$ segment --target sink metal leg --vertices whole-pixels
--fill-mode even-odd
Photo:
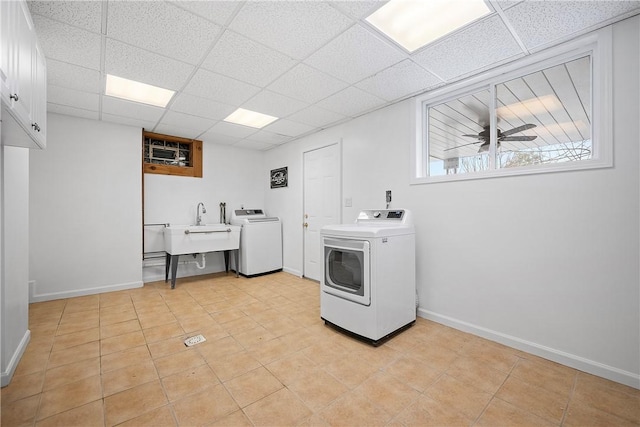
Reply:
[[[167,283],[168,279],[170,266],[171,262],[171,255],[168,253],[166,253],[165,264],[165,283]]]
[[[225,250],[223,251],[225,266],[225,271],[228,275],[229,267],[229,250]]]
[[[171,262],[170,260],[171,268],[171,289],[174,289],[175,287],[176,278],[179,258],[179,255],[171,255]]]
[[[235,263],[236,277],[237,279],[239,276],[239,249],[235,249],[234,252]]]

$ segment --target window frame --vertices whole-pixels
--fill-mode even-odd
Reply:
[[[545,49],[476,76],[448,85],[415,98],[415,140],[412,145],[411,156],[411,171],[410,184],[421,184],[535,174],[613,167],[612,113],[612,30],[610,26],[558,46]],[[495,158],[496,134],[492,132],[489,158],[491,163],[491,170],[460,174],[429,176],[428,121],[428,112],[430,107],[482,90],[489,89],[491,102],[490,109],[491,129],[496,130],[495,93],[496,87],[501,84],[587,55],[591,57],[591,78],[592,132],[591,137],[593,150],[592,159],[578,161],[495,169]]]
[[[178,176],[202,178],[203,174],[202,150],[202,141],[198,140],[167,135],[150,132],[143,130],[142,135],[142,147],[143,153],[142,157],[143,165],[143,173],[150,174],[157,174]],[[153,163],[148,163],[144,161],[145,139],[150,138],[189,145],[190,146],[191,166],[183,166],[165,165]]]

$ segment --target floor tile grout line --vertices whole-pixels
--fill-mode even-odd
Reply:
[[[563,415],[561,421],[559,425],[563,426],[567,416],[568,415],[569,407],[572,402],[576,387],[577,387],[578,377],[578,371],[576,371],[574,375],[574,377],[572,387],[565,407],[563,411]]]
[[[523,358],[516,356],[518,359],[512,366],[507,375],[501,384],[496,390],[489,401],[485,406],[478,416],[474,421],[472,425],[476,425],[482,417],[490,405],[495,399],[502,400],[497,395],[501,389],[511,376],[513,371],[518,364]]]
[[[513,375],[518,364],[522,362],[522,360],[527,359],[526,357],[522,356],[516,356],[518,357],[517,361],[511,367],[506,377],[498,388],[494,393],[489,402],[483,409],[480,414],[473,423],[478,423],[481,418],[486,412],[489,405],[497,400],[502,400],[497,397],[497,394],[504,385],[506,381],[510,379],[511,377],[521,379]],[[413,350],[415,346],[410,349],[404,348],[403,344],[399,349],[395,348],[391,348],[391,350],[397,351],[392,359],[389,360],[385,359],[385,363],[384,367],[379,368],[377,372],[385,372],[383,369],[396,361],[405,354],[409,354],[411,352],[408,350]],[[575,376],[574,377],[573,383],[570,395],[567,401],[567,405],[565,406],[561,423],[564,424],[568,413],[568,409],[570,404],[575,397],[575,393],[577,385],[578,377],[578,373],[574,371]],[[234,289],[234,293],[236,297],[243,298],[244,295],[251,295],[248,291],[250,289],[255,289],[246,287],[234,285]],[[269,307],[278,311],[278,316],[285,318],[290,318],[291,310],[281,310],[274,307],[278,307],[277,304]],[[438,381],[442,376],[447,373],[451,366],[450,364],[447,369],[441,372],[431,384],[432,385]],[[56,330],[52,332],[54,333],[54,338],[58,335],[55,335],[63,319],[63,314],[58,318],[58,322],[56,325]],[[106,424],[106,411],[104,397],[102,397],[103,413],[103,420]],[[38,411],[41,404],[40,402],[44,395],[44,384],[40,393],[39,394],[39,398]],[[346,393],[352,392],[360,387],[364,383],[361,383],[352,389],[348,387]],[[299,330],[306,330],[311,327],[316,325],[310,325],[306,323]],[[49,356],[47,360],[47,365],[50,361],[49,359],[53,350],[53,342],[48,352]],[[171,309],[170,305],[174,305],[177,301],[178,306],[181,300],[174,300],[171,304],[165,303],[168,308]],[[98,324],[100,329],[100,340],[102,340],[102,334],[101,330],[102,322],[101,316]],[[281,383],[286,388],[297,396],[293,391],[276,376]],[[160,378],[160,382],[163,386],[163,391],[166,398],[168,395],[166,389]],[[444,330],[438,329],[434,336],[444,334]],[[293,354],[303,352],[306,347],[301,348],[296,350]],[[265,304],[267,303],[265,301],[271,300],[275,300],[275,298],[266,298],[260,301]],[[307,405],[307,408],[311,410],[312,414],[316,414],[320,412],[320,410],[312,410]],[[141,326],[139,319],[136,313],[136,318],[141,331],[144,331]],[[145,336],[145,345],[146,349],[150,352],[148,343]],[[172,403],[167,400],[166,404],[169,408],[173,408]],[[215,372],[209,363],[205,358],[205,362],[210,369]],[[231,299],[235,298],[229,293],[227,293],[227,298]],[[286,356],[279,356],[274,360],[280,360],[286,357]],[[100,366],[102,369],[102,355],[100,352]],[[175,422],[177,422],[177,418],[173,410],[172,412]],[[262,323],[259,322],[257,323],[269,330],[265,327],[264,319]],[[236,333],[229,333],[228,337],[229,336],[233,338]],[[153,290],[153,294],[161,294],[157,290]],[[243,304],[236,304],[236,307],[242,308]],[[423,391],[418,391],[420,395],[424,395],[426,393]],[[241,344],[242,348],[245,349],[247,348],[246,344]],[[312,331],[309,329],[310,333],[317,333],[317,329]],[[526,408],[522,409],[529,413],[533,413]],[[191,297],[197,300],[194,295],[188,292]],[[179,324],[179,320],[183,317],[175,317]],[[37,422],[37,414],[34,419],[34,423]],[[266,367],[261,361],[260,366]],[[235,293],[236,291],[244,294],[242,295]],[[274,293],[274,295],[276,298],[280,295]],[[615,416],[619,413],[609,413]],[[101,378],[101,386],[105,386],[104,385]],[[390,423],[393,418],[397,416],[397,414],[391,418]],[[199,308],[203,307],[202,305],[198,304]],[[157,374],[157,368],[154,363],[154,365]],[[47,370],[49,368],[45,368],[45,375]],[[276,337],[272,339],[277,339],[280,337]],[[222,380],[220,384],[224,384]],[[457,352],[459,355],[460,358],[460,352]],[[283,336],[288,334],[286,332]],[[42,380],[44,383],[44,376]],[[141,415],[139,413],[136,417]],[[247,347],[250,349],[252,346]],[[366,378],[372,378],[370,376]],[[298,397],[301,401],[300,396]],[[335,377],[332,375],[333,379]],[[274,361],[270,361],[270,363]]]

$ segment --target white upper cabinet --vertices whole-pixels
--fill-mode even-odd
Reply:
[[[38,43],[28,7],[25,1],[0,1],[1,40],[0,45],[0,85],[3,114],[2,144],[32,148],[46,148],[46,64],[44,55]]]

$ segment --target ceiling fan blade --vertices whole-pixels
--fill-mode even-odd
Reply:
[[[478,134],[465,134],[461,136],[468,137],[478,138]]]
[[[523,135],[524,136],[520,136],[504,137],[499,139],[500,142],[511,141],[530,141],[534,140],[538,137],[537,136],[533,136]]]
[[[526,124],[506,131],[504,131],[500,134],[503,136],[506,136],[536,127],[536,125],[534,124]]]
[[[481,143],[483,141],[477,141],[475,142],[474,142],[457,146],[453,147],[443,150],[444,151],[448,151],[459,148],[467,146]]]

